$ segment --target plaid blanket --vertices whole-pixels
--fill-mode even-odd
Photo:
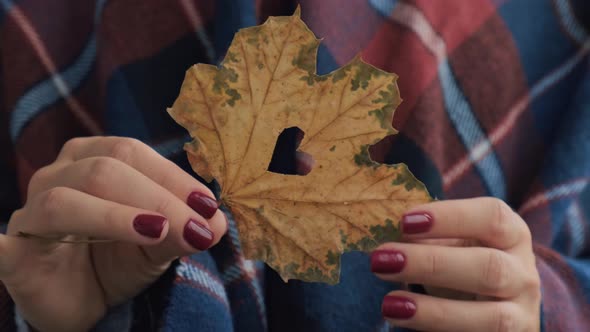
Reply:
[[[538,269],[542,279],[542,326],[545,331],[590,331],[590,98],[590,2],[586,0],[300,0],[303,19],[323,42],[319,52],[318,72],[326,73],[344,64],[358,53],[369,63],[398,74],[403,101],[393,121],[400,134],[375,146],[374,158],[385,163],[405,162],[436,197],[447,199],[489,195],[504,199],[528,222],[534,238]],[[165,110],[175,100],[187,68],[197,62],[219,64],[236,30],[263,22],[270,15],[291,15],[296,1],[244,0],[111,0],[0,0],[0,216],[3,221],[23,203],[30,174],[53,160],[64,142],[72,137],[103,134],[136,137],[189,170],[182,148],[186,133],[170,119]],[[351,253],[344,255],[342,282],[336,286],[292,281],[286,284],[261,264],[243,259],[236,229],[231,221],[231,228],[220,244],[208,252],[180,259],[156,284],[128,304],[115,309],[97,326],[97,330],[225,331],[298,330],[313,331],[384,331],[390,329],[379,312],[381,297],[396,286],[372,277],[365,254]],[[27,330],[5,290],[0,287],[0,331]]]

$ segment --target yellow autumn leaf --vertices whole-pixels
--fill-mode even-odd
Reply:
[[[245,256],[250,259],[262,260],[279,273],[284,280],[296,279],[334,284],[339,281],[341,252],[353,250],[369,251],[379,244],[399,238],[398,224],[401,214],[411,206],[431,200],[424,185],[414,178],[405,165],[386,165],[372,162],[367,147],[396,132],[391,125],[394,110],[401,101],[396,83],[397,76],[380,70],[365,63],[358,57],[343,67],[327,75],[316,76],[316,57],[319,41],[301,20],[298,8],[293,16],[269,18],[263,25],[243,29],[237,32],[221,66],[198,64],[188,70],[179,95],[169,113],[176,121],[190,132],[193,141],[184,146],[194,170],[207,181],[216,180],[221,188],[220,198],[234,216]],[[305,176],[279,174],[267,171],[278,136],[288,127],[299,127],[305,134],[298,150],[313,156],[314,168]]]

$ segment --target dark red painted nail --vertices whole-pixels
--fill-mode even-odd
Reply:
[[[162,232],[167,221],[166,217],[155,215],[139,214],[133,221],[133,226],[136,231],[140,234],[147,237],[154,238],[159,238]]]
[[[406,257],[402,252],[394,250],[377,250],[373,252],[372,251],[370,260],[371,266],[371,271],[375,273],[398,273],[402,271],[405,266],[406,262]]]
[[[213,233],[205,226],[201,224],[194,220],[189,220],[184,229],[183,235],[185,240],[192,246],[197,249],[202,251],[208,249],[211,245],[213,241]]]
[[[411,299],[404,297],[391,295],[385,297],[382,304],[382,312],[383,316],[393,319],[408,319],[414,316],[416,312],[417,308],[415,303]]]
[[[216,200],[205,194],[201,192],[192,192],[187,199],[187,204],[196,212],[206,219],[210,219],[216,212],[219,206]]]
[[[432,227],[433,223],[433,219],[431,215],[427,213],[423,212],[415,212],[413,213],[405,214],[402,218],[402,232],[406,234],[414,234],[427,232]]]

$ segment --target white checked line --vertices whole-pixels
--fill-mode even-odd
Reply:
[[[492,152],[492,147],[504,139],[513,127],[519,118],[525,111],[532,101],[539,97],[543,94],[572,71],[574,67],[582,61],[587,56],[590,51],[590,37],[577,22],[575,18],[568,0],[556,0],[556,4],[560,17],[567,32],[577,41],[581,44],[581,48],[574,55],[561,65],[553,70],[546,76],[535,84],[530,90],[530,95],[528,94],[521,96],[509,111],[501,123],[494,128],[489,135],[489,140],[481,141],[473,148],[473,156],[467,156],[463,158],[447,170],[443,175],[443,187],[448,188],[464,174],[469,169],[473,166],[475,156],[475,161],[479,161]]]
[[[201,16],[199,12],[195,6],[194,2],[190,0],[180,0],[180,3],[184,10],[184,12],[191,25],[192,25],[198,40],[202,43],[205,49],[207,58],[210,64],[215,61],[215,53],[214,48],[203,27],[203,22]]]
[[[224,287],[219,280],[214,279],[209,272],[199,268],[180,259],[179,264],[176,268],[177,275],[188,280],[190,280],[201,286],[205,288],[217,296],[224,301],[226,305],[228,305],[228,301],[226,292]]]
[[[50,75],[49,79],[43,81],[25,93],[16,103],[11,120],[10,132],[13,143],[17,140],[25,125],[37,115],[46,107],[56,102],[60,97],[64,99],[73,115],[86,127],[90,134],[97,135],[103,133],[97,122],[90,116],[88,111],[71,94],[71,90],[67,82],[71,81],[76,86],[86,74],[91,63],[94,59],[96,48],[96,36],[92,35],[83,52],[72,66],[60,73],[35,29],[33,25],[23,12],[9,0],[0,0],[0,4],[7,14],[11,16],[22,30],[38,57],[40,61]],[[107,0],[99,0],[96,5],[95,24]]]
[[[518,211],[519,215],[523,215],[538,207],[546,204],[551,201],[560,199],[566,197],[570,197],[578,195],[583,191],[590,181],[590,178],[586,177],[587,178],[579,178],[572,181],[555,186],[543,192],[536,194],[525,202]]]
[[[443,91],[445,106],[448,116],[455,127],[468,153],[465,158],[469,165],[475,164],[485,185],[493,196],[504,198],[506,194],[504,176],[499,161],[495,155],[488,152],[492,150],[492,144],[486,136],[472,111],[469,103],[460,89],[448,62],[446,45],[444,40],[435,30],[421,11],[410,4],[401,2],[395,4],[395,8],[390,15],[391,19],[411,29],[428,49],[436,57],[439,77]],[[383,3],[374,1],[373,5],[383,7]]]

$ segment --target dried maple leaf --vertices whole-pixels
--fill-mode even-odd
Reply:
[[[199,63],[188,70],[178,98],[169,112],[175,120],[189,131],[194,140],[185,146],[191,165],[198,174],[208,181],[216,178],[221,188],[220,200],[231,210],[235,218],[246,258],[263,260],[280,274],[284,280],[294,279],[335,283],[339,281],[340,253],[351,250],[369,251],[383,242],[397,239],[400,214],[410,206],[431,200],[424,185],[414,178],[405,165],[385,165],[372,162],[367,147],[395,131],[391,125],[393,112],[400,102],[395,75],[380,70],[357,59],[328,75],[316,76],[316,55],[319,42],[303,22],[298,9],[292,17],[270,17],[263,25],[240,30],[236,35],[220,68]],[[286,128],[296,126],[306,132],[299,149],[315,158],[314,168],[305,176],[277,174],[267,171],[278,136]]]

